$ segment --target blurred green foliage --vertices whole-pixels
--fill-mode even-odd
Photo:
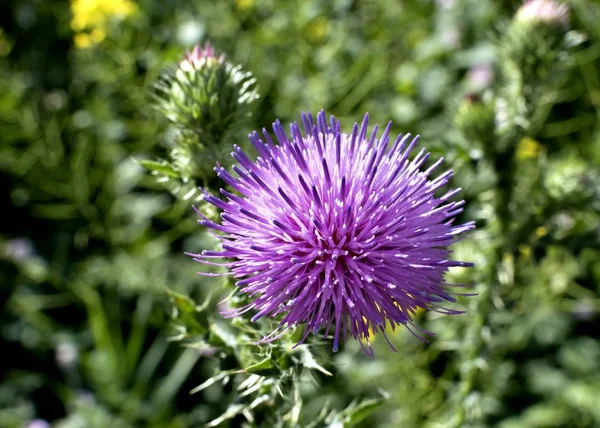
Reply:
[[[105,38],[86,48],[75,46],[70,3],[38,0],[8,0],[0,17],[0,178],[3,218],[0,234],[0,346],[8,361],[0,371],[0,426],[21,427],[37,417],[60,427],[184,427],[223,422],[220,426],[272,426],[268,415],[279,412],[286,426],[323,426],[600,427],[600,225],[600,5],[592,0],[570,0],[572,31],[531,33],[512,20],[520,1],[466,0],[351,1],[199,0],[137,1],[137,13],[104,21]],[[418,323],[439,335],[425,345],[404,330],[389,334],[399,353],[393,353],[382,340],[375,338],[376,358],[366,357],[355,342],[333,355],[327,343],[299,349],[297,359],[310,369],[286,384],[283,401],[265,374],[288,366],[270,357],[280,349],[264,348],[264,360],[252,360],[248,345],[227,335],[240,326],[222,321],[222,333],[205,349],[167,340],[205,332],[202,310],[218,320],[216,305],[195,308],[224,289],[220,280],[195,276],[198,266],[182,254],[214,246],[214,239],[199,227],[189,202],[172,197],[141,168],[135,159],[164,157],[172,148],[171,131],[150,104],[153,83],[195,43],[206,40],[257,77],[260,95],[251,123],[237,134],[242,145],[248,132],[280,118],[283,123],[299,119],[299,112],[325,109],[339,117],[346,128],[368,111],[376,124],[393,120],[395,132],[421,133],[423,144],[455,169],[454,185],[462,187],[468,203],[464,217],[477,220],[479,230],[455,246],[456,259],[476,262],[475,270],[450,272],[452,281],[474,283],[478,296],[458,299],[465,315],[441,318],[432,313],[420,314]],[[223,358],[213,355],[224,344],[234,350]],[[234,380],[216,379],[212,375],[229,371]],[[235,375],[240,360],[251,375]]]

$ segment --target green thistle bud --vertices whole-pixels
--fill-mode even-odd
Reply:
[[[598,182],[598,178],[596,172],[589,169],[585,161],[578,157],[572,155],[566,158],[564,157],[557,158],[548,165],[544,180],[544,186],[547,192],[550,197],[563,203],[575,203],[585,201],[592,197]]]
[[[572,53],[573,44],[568,30],[569,24],[569,10],[567,5],[553,0],[528,0],[520,7],[505,33],[500,45],[498,66],[499,76],[499,88],[497,92],[496,113],[497,132],[499,137],[497,148],[498,152],[505,152],[513,148],[518,141],[525,136],[537,134],[543,126],[552,106],[550,103],[541,103],[542,96],[560,90],[569,76],[569,71],[575,62]]]
[[[157,106],[163,115],[177,127],[197,134],[203,146],[218,145],[228,138],[249,114],[249,106],[258,96],[255,79],[250,72],[246,72],[239,66],[234,65],[227,61],[224,55],[216,56],[214,49],[207,43],[204,48],[196,46],[179,65],[177,69],[163,76],[157,87],[159,92]]]
[[[539,77],[546,78],[551,71],[555,62],[564,49],[565,36],[569,26],[569,10],[566,4],[562,4],[552,0],[531,0],[524,3],[518,11],[508,29],[506,39],[503,44],[503,57],[514,61],[523,72],[525,76]]]
[[[484,143],[488,139],[494,135],[494,113],[493,104],[488,101],[483,101],[473,94],[464,98],[457,110],[454,120],[455,126],[460,129],[467,139],[477,141]]]

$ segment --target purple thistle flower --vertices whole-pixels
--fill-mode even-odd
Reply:
[[[222,274],[239,278],[236,285],[253,300],[247,305],[231,311],[228,316],[236,316],[251,310],[255,311],[252,322],[264,317],[278,317],[281,323],[275,331],[261,340],[266,342],[275,340],[293,326],[305,323],[306,329],[300,343],[312,332],[333,333],[333,348],[336,352],[341,336],[345,341],[350,333],[368,353],[372,354],[369,338],[372,333],[402,324],[417,336],[430,333],[415,326],[411,320],[417,308],[427,308],[446,314],[463,313],[441,307],[443,301],[455,301],[443,278],[448,267],[473,265],[469,263],[448,260],[451,251],[447,248],[462,233],[474,228],[474,222],[453,226],[453,217],[462,212],[464,201],[450,201],[461,189],[450,190],[438,197],[434,194],[447,183],[453,171],[448,171],[431,180],[428,176],[443,162],[442,158],[425,170],[420,170],[430,156],[423,148],[411,161],[409,155],[419,139],[400,135],[389,148],[391,121],[379,139],[376,126],[367,136],[368,116],[348,134],[341,132],[339,122],[332,116],[328,125],[324,112],[319,112],[316,125],[311,114],[302,116],[304,135],[297,123],[291,124],[291,139],[287,136],[278,120],[273,126],[278,145],[274,143],[264,128],[262,137],[255,132],[249,136],[260,156],[254,162],[236,145],[232,154],[238,164],[233,167],[237,178],[218,165],[214,170],[237,194],[221,189],[225,201],[205,192],[205,200],[222,211],[220,225],[202,216],[200,224],[219,232],[222,250],[190,254],[200,263],[230,267],[230,272]],[[213,258],[228,258],[231,262],[222,264],[214,263]],[[211,276],[219,274],[199,272]]]

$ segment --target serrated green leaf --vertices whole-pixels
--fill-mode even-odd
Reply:
[[[204,313],[195,303],[192,299],[188,297],[175,292],[171,290],[167,290],[167,294],[170,296],[171,300],[175,307],[176,311],[175,318],[183,324],[188,332],[195,334],[203,334],[208,330],[209,326],[208,319]]]
[[[172,178],[179,178],[179,174],[172,165],[165,161],[139,160],[138,163],[143,167],[152,172],[158,173]]]
[[[256,374],[262,376],[273,375],[279,371],[276,366],[275,366],[271,357],[268,357],[257,363],[252,364],[237,372],[240,373],[249,373]]]
[[[237,348],[237,343],[236,336],[232,332],[228,330],[224,327],[216,323],[212,323],[210,326],[210,332],[208,340],[211,345],[216,346],[223,347],[223,346],[235,349]]]
[[[369,416],[386,401],[388,395],[382,395],[379,397],[365,400],[356,405],[350,406],[341,413],[342,419],[344,426],[354,426]]]
[[[317,362],[310,350],[307,346],[302,345],[298,347],[300,354],[301,361],[303,366],[310,369],[317,370],[329,376],[332,376],[332,374],[320,365]]]

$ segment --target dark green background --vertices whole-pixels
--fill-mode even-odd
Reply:
[[[457,245],[457,258],[476,262],[474,271],[452,273],[457,280],[473,281],[487,303],[476,297],[458,301],[467,314],[443,319],[424,314],[418,322],[439,335],[427,346],[404,331],[390,335],[399,352],[394,354],[380,338],[375,338],[376,358],[366,357],[353,342],[330,360],[334,378],[318,377],[318,383],[307,381],[303,424],[313,419],[327,399],[334,410],[384,389],[391,397],[359,426],[393,427],[486,426],[517,427],[600,427],[600,328],[600,202],[600,38],[600,4],[591,0],[571,0],[573,36],[586,40],[566,58],[572,63],[561,86],[542,89],[533,105],[548,105],[548,114],[526,135],[540,143],[538,156],[517,159],[518,140],[504,157],[486,158],[488,142],[471,138],[460,125],[461,107],[484,97],[488,85],[499,94],[506,83],[496,80],[479,89],[468,76],[470,67],[488,63],[496,76],[502,75],[501,51],[507,42],[505,32],[520,2],[484,0],[429,1],[269,0],[244,3],[228,1],[140,1],[137,15],[108,23],[108,37],[94,48],[77,49],[74,45],[69,1],[11,0],[3,3],[0,21],[5,49],[0,51],[0,348],[0,426],[20,427],[37,417],[64,427],[197,427],[223,413],[233,396],[232,388],[216,386],[194,396],[187,393],[214,373],[212,359],[168,342],[170,308],[164,287],[192,295],[198,302],[215,283],[196,276],[197,265],[183,255],[183,250],[200,251],[207,241],[188,203],[175,200],[134,162],[136,156],[167,156],[167,125],[150,106],[151,87],[158,75],[196,41],[208,41],[257,77],[261,94],[250,125],[238,138],[279,118],[285,123],[299,118],[300,112],[324,109],[340,117],[346,130],[368,110],[375,124],[393,120],[395,132],[421,133],[423,145],[437,157],[443,154],[457,175],[452,184],[463,187],[468,206],[462,220],[476,219],[479,232]],[[489,219],[498,195],[510,187],[512,201],[497,221],[504,226],[500,258],[491,260],[489,248],[497,248],[497,226]],[[236,418],[229,426],[240,426],[244,418]]]

